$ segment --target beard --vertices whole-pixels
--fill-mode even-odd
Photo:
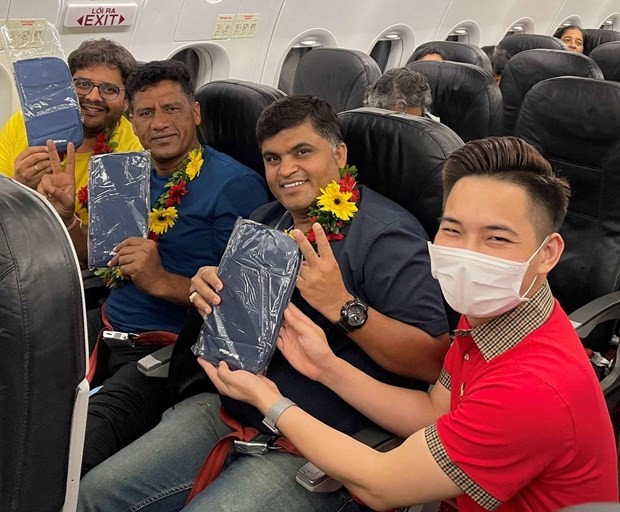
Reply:
[[[93,137],[100,133],[107,128],[113,129],[117,124],[123,112],[116,113],[107,105],[102,103],[80,102],[83,129],[86,137]],[[94,110],[88,110],[92,108]]]

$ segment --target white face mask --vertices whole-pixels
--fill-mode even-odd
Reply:
[[[459,313],[475,318],[484,318],[496,316],[508,311],[528,300],[526,296],[534,284],[535,278],[522,296],[520,292],[521,286],[530,262],[546,243],[547,237],[526,263],[515,262],[463,249],[438,246],[428,242],[432,276],[438,280],[443,294],[450,307]]]

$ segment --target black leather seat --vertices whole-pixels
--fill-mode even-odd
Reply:
[[[484,69],[492,74],[492,65],[490,60],[486,53],[477,46],[472,44],[453,41],[431,41],[422,44],[416,48],[406,63],[410,63],[416,61],[417,57],[427,48],[438,48],[445,56],[446,60],[471,64],[475,65]]]
[[[566,243],[566,248],[560,262],[549,277],[554,294],[567,312],[571,312],[597,297],[620,289],[620,175],[619,170],[620,158],[620,83],[575,77],[560,77],[546,80],[532,87],[522,106],[514,133],[535,145],[552,163],[559,174],[568,178],[572,193],[567,216],[561,231]],[[599,347],[604,352],[605,346]]]
[[[79,266],[69,238],[56,214],[42,197],[2,176],[0,180],[0,482],[0,511],[74,511],[76,504],[88,397],[84,304]]]
[[[585,41],[584,42],[584,54],[589,55],[594,49],[603,44],[614,41],[620,41],[620,32],[614,30],[598,29],[583,29]]]
[[[270,86],[237,80],[222,80],[208,83],[199,88],[196,94],[196,100],[200,103],[201,115],[201,124],[198,129],[199,139],[202,144],[207,144],[215,149],[231,156],[264,176],[264,167],[255,132],[257,120],[265,108],[274,101],[284,96],[284,93]]]
[[[515,34],[504,37],[498,44],[498,49],[506,50],[509,55],[513,57],[520,52],[532,49],[546,49],[567,50],[567,46],[559,39],[552,36],[540,34]]]
[[[375,61],[369,56],[361,51],[337,48],[319,48],[308,52],[302,57],[295,73],[292,90],[293,94],[308,94],[316,96],[329,102],[333,109],[337,112],[361,107],[368,87],[376,82],[381,75],[381,70]]]
[[[579,53],[565,50],[535,49],[520,52],[508,61],[502,75],[500,86],[503,102],[503,122],[504,134],[509,135],[513,134],[519,111],[525,96],[532,86],[541,81],[550,78],[568,75],[599,79],[603,79],[603,75],[597,64],[591,59]]]
[[[465,142],[493,135],[500,135],[502,131],[502,102],[500,90],[494,78],[486,71],[475,65],[448,61],[436,62],[418,61],[407,64],[407,68],[421,73],[425,75],[431,88],[432,94],[431,113],[440,117],[441,122],[452,128]]]
[[[620,41],[614,41],[597,46],[588,56],[597,63],[603,74],[605,79],[620,82]]]

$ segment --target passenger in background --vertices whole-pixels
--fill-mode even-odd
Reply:
[[[157,424],[163,411],[170,405],[164,379],[148,379],[137,370],[136,361],[163,346],[174,342],[185,319],[191,278],[202,265],[218,265],[237,217],[245,217],[268,200],[265,183],[261,176],[230,157],[207,146],[201,148],[195,131],[201,120],[199,104],[194,100],[194,88],[188,68],[177,60],[143,63],[128,79],[126,85],[133,127],[143,146],[150,150],[154,166],[151,172],[150,186],[152,211],[149,217],[149,239],[132,237],[118,244],[109,265],[118,267],[120,274],[114,273],[109,279],[115,284],[103,309],[91,310],[88,316],[91,347],[99,334],[99,346],[91,355],[91,365],[96,360],[96,371],[91,381],[91,388],[103,383],[103,388],[90,398],[82,472],[86,472]],[[52,145],[51,152],[54,174],[43,176],[39,189],[54,205],[66,225],[77,223],[69,232],[79,233],[84,253],[87,234],[74,216],[73,194],[75,186],[72,150],[68,154],[66,171],[62,170]],[[124,335],[125,339],[102,339],[103,329]]]
[[[76,151],[75,174],[77,194],[87,185],[88,173],[88,163],[91,155],[115,151],[119,152],[141,150],[142,146],[133,131],[130,122],[122,116],[128,106],[125,84],[128,76],[137,66],[137,62],[129,51],[111,40],[103,39],[85,41],[69,55],[68,62],[80,104],[84,133],[84,141]],[[29,147],[22,111],[17,111],[0,130],[0,172],[9,176],[31,188],[36,189],[43,176],[52,172],[48,151],[45,146]],[[87,222],[87,213],[83,203],[84,196],[75,197],[75,207],[83,222]]]
[[[416,57],[415,61],[438,61],[447,60],[445,55],[439,48],[433,47],[427,47]]]
[[[425,76],[418,72],[403,67],[389,70],[382,75],[373,85],[368,88],[364,102],[366,106],[398,111],[416,116],[431,117],[436,120],[438,119],[430,115],[429,109],[432,102],[431,90]]]
[[[263,113],[257,124],[257,135],[264,160],[268,185],[277,200],[254,212],[253,219],[283,230],[291,229],[305,259],[292,301],[325,329],[332,350],[364,374],[389,384],[426,389],[427,384],[403,376],[434,382],[448,346],[447,323],[438,285],[431,277],[425,233],[419,222],[400,206],[362,186],[357,187],[352,176],[337,184],[347,160],[347,149],[343,142],[338,117],[327,102],[310,96],[289,96],[272,103]],[[279,439],[263,422],[260,410],[237,401],[208,392],[189,398],[167,411],[157,427],[89,473],[81,482],[78,510],[91,512],[147,509],[155,511],[198,510],[273,512],[342,510],[342,506],[355,506],[347,492],[309,493],[295,482],[295,473],[306,461],[293,453],[266,448]],[[371,423],[323,385],[297,371],[277,352],[266,373],[286,394],[335,429],[352,435]],[[258,430],[265,434],[263,441],[267,452],[260,456],[232,454],[218,478],[229,449],[218,441],[231,432],[234,420],[246,429],[250,437]],[[218,279],[214,268],[202,268],[192,280],[194,306],[207,315],[220,301],[216,291],[227,285]],[[321,217],[336,207],[348,212],[339,233],[314,223],[309,209],[317,206],[319,196],[323,204]],[[187,322],[182,334],[189,347],[195,342],[203,320],[196,312]],[[193,500],[184,506],[202,463],[205,469],[192,492]],[[205,381],[204,373],[190,353],[189,363]],[[214,445],[216,457],[203,461]],[[228,418],[219,416],[220,404]],[[209,487],[203,488],[213,477],[217,477]]]
[[[493,75],[498,85],[500,84],[501,80],[501,76],[506,64],[511,56],[505,49],[501,49],[494,45],[489,45],[481,47],[481,48],[489,58],[491,62]]]
[[[553,35],[554,37],[558,38],[564,42],[570,50],[583,54],[585,42],[585,35],[583,31],[580,27],[573,25],[569,25],[558,29]]]

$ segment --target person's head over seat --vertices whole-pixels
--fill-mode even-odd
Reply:
[[[415,61],[440,61],[447,60],[445,55],[439,48],[435,47],[426,47],[416,56]]]
[[[392,69],[383,74],[367,91],[365,102],[367,106],[397,111],[417,116],[424,116],[429,109],[432,101],[431,89],[424,75],[418,72],[403,67]]]
[[[512,309],[528,299],[544,284],[547,274],[556,264],[562,254],[564,243],[558,232],[566,214],[570,193],[568,181],[555,175],[548,161],[532,146],[523,140],[515,137],[491,137],[470,142],[450,155],[443,169],[444,209],[440,227],[431,250],[431,260],[447,300],[455,310],[467,316],[473,326]]]
[[[552,35],[555,37],[563,41],[567,46],[569,50],[578,52],[583,54],[585,41],[585,34],[581,28],[575,25],[569,25],[567,26],[561,27]]]
[[[157,168],[164,170],[174,170],[181,164],[191,150],[199,147],[196,129],[200,122],[200,108],[194,97],[194,86],[188,67],[175,59],[149,62],[141,65],[129,78],[126,85],[130,106],[130,117],[136,134],[145,148],[150,149]]]
[[[343,140],[338,116],[328,102],[310,95],[294,95],[279,99],[266,108],[257,122],[257,137],[264,162],[266,180],[271,191],[278,201],[292,214],[296,227],[303,229],[309,227],[308,208],[316,203],[317,197],[321,194],[320,189],[326,187],[332,180],[339,181],[339,170],[346,164],[347,150]]]
[[[69,55],[68,64],[73,77],[74,83],[81,107],[84,128],[87,134],[98,133],[107,128],[113,128],[118,122],[128,105],[124,86],[128,76],[137,68],[137,62],[129,51],[113,41],[101,38],[83,41],[80,46]]]

